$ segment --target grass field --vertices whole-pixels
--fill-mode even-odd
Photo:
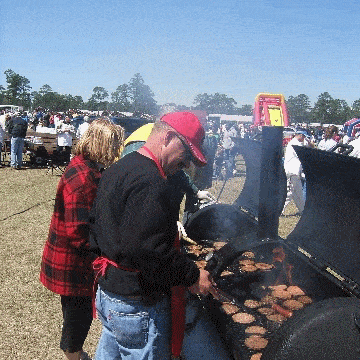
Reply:
[[[2,285],[0,289],[0,297],[1,301],[0,314],[1,319],[0,330],[3,335],[0,344],[0,359],[8,360],[19,359],[44,360],[65,359],[58,346],[61,331],[62,317],[59,296],[50,292],[42,286],[38,279],[43,246],[47,236],[48,228],[53,208],[56,189],[60,176],[48,174],[46,169],[28,169],[17,171],[6,167],[0,169],[0,197],[1,201],[0,212],[0,253]],[[244,178],[238,177],[229,180],[219,200],[224,203],[232,203],[240,193]],[[101,327],[98,320],[95,319],[84,347],[90,354],[94,354]],[[285,238],[296,224],[299,219],[295,216],[280,219],[279,235]],[[218,181],[213,184],[211,191],[217,198],[223,183]],[[295,212],[295,208],[290,208],[288,213]]]

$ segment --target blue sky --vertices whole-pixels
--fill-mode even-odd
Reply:
[[[103,86],[110,94],[119,85],[126,83],[137,73],[141,74],[145,82],[153,91],[158,104],[173,102],[190,106],[197,94],[218,92],[234,98],[239,106],[252,103],[259,92],[282,93],[285,97],[307,94],[313,104],[321,93],[327,91],[335,98],[346,100],[349,105],[360,97],[359,71],[360,67],[360,29],[359,24],[360,2],[353,0],[336,1],[332,0],[224,0],[220,1],[204,0],[180,1],[166,0],[102,0],[49,0],[45,2],[36,0],[5,0],[0,3],[2,19],[0,26],[0,84],[6,86],[4,71],[10,69],[28,78],[33,91],[45,84],[50,85],[54,91],[82,96],[85,101],[89,98],[95,86]]]

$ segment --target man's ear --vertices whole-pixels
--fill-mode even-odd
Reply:
[[[171,142],[176,136],[174,131],[170,130],[169,130],[165,133],[164,138],[164,142],[165,146],[168,146]]]

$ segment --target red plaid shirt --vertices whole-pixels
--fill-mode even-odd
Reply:
[[[92,268],[93,257],[89,250],[89,213],[95,198],[100,176],[100,172],[94,163],[85,159],[80,155],[73,158],[62,176],[58,185],[53,215],[51,221],[48,238],[44,248],[41,267],[40,280],[45,287],[58,294],[68,296],[92,296],[94,279]]]

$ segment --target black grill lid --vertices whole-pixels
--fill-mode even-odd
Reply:
[[[257,224],[253,219],[233,205],[223,204],[214,204],[205,207],[195,212],[185,224],[186,231],[188,236],[196,241],[206,239],[214,240],[219,239],[226,239],[237,238],[257,229]]]
[[[257,217],[259,212],[260,178],[261,164],[262,142],[254,140],[248,139],[236,138],[235,141],[237,150],[243,157],[246,167],[246,176],[244,185],[242,190],[234,205],[242,208],[248,211],[253,216]]]
[[[316,149],[294,146],[302,164],[306,178],[307,186],[307,194],[305,208],[302,216],[292,233],[288,236],[287,240],[300,246],[316,258],[330,264],[332,269],[360,284],[360,160],[358,159]]]
[[[360,357],[360,331],[359,327],[360,303],[358,299],[350,298],[333,298],[318,303],[308,307],[299,312],[283,324],[279,330],[274,333],[270,342],[260,359],[267,360],[358,360]]]
[[[286,195],[286,176],[281,162],[282,154],[283,127],[263,127],[260,140],[234,138],[237,150],[243,157],[246,167],[246,179],[242,190],[234,205],[246,210],[252,215],[256,217],[261,217],[265,220],[264,224],[268,220],[271,227],[277,227],[278,220],[276,220],[281,211],[285,201]],[[268,210],[269,205],[272,209],[270,210],[275,216],[270,216],[271,219],[267,219],[263,216]]]

